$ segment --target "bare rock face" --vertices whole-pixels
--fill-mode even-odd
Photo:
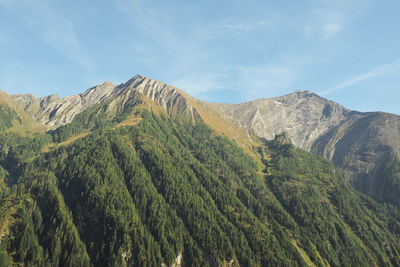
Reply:
[[[60,100],[60,98],[56,95],[52,95],[40,98],[35,97],[31,94],[21,95],[17,94],[19,95],[12,95],[11,98],[17,103],[17,107],[24,109],[24,111],[32,115],[36,114],[37,113],[42,109],[47,106],[52,102]]]
[[[377,198],[385,198],[385,196],[381,196],[380,192],[384,190],[384,184],[380,183],[380,179],[383,175],[383,166],[400,153],[400,116],[392,114],[380,112],[371,112],[369,113],[361,113],[355,114],[348,119],[318,138],[311,148],[311,152],[319,154],[332,161],[336,165],[347,171],[350,179],[355,187],[362,192]]]
[[[242,127],[246,127],[256,135],[271,140],[274,136],[283,132],[287,133],[293,144],[304,149],[309,150],[316,139],[323,134],[348,118],[350,113],[349,110],[340,105],[320,97],[317,95],[308,91],[299,91],[282,97],[258,99],[254,101],[237,104],[217,104],[217,106],[224,115],[238,122]]]
[[[145,97],[146,99],[163,108],[169,116],[174,116],[179,115],[193,121],[199,121],[199,116],[197,112],[187,100],[187,96],[177,88],[144,76],[138,75],[133,78],[124,84],[120,85],[117,89],[119,92],[119,98],[126,100],[122,102],[125,102],[131,98]]]
[[[11,97],[38,121],[45,125],[50,130],[71,122],[78,114],[87,109],[96,105],[107,103],[107,108],[106,112],[114,112],[136,102],[137,103],[144,98],[163,108],[169,115],[180,114],[188,117],[192,120],[197,120],[198,116],[192,106],[189,105],[184,97],[178,89],[155,80],[139,75],[137,75],[127,82],[116,86],[110,82],[106,82],[91,88],[80,94],[76,95],[68,96],[62,99],[56,96],[50,96],[42,98],[37,98],[32,95],[15,95]]]
[[[111,82],[107,82],[91,88],[81,94],[77,95],[69,96],[61,99],[57,99],[54,101],[49,101],[43,102],[40,109],[33,115],[37,120],[45,125],[49,129],[54,129],[64,124],[71,122],[75,116],[87,108],[92,106],[97,103],[101,103],[103,101],[112,94],[115,87]]]
[[[78,95],[69,96],[61,99],[56,94],[41,98],[37,98],[32,95],[13,95],[12,98],[38,121],[43,124],[49,129],[54,129],[64,124],[71,122],[75,116],[87,108],[97,103],[100,103],[110,95],[115,87],[111,82],[107,82],[89,89],[83,93]]]

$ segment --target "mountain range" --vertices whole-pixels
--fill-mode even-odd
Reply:
[[[388,180],[383,173],[388,162],[396,160],[400,151],[400,116],[382,112],[361,112],[353,111],[308,91],[300,91],[280,97],[259,99],[253,101],[237,104],[207,103],[194,98],[174,87],[144,76],[138,75],[127,82],[117,86],[108,81],[89,89],[81,94],[61,98],[55,95],[39,98],[29,95],[14,95],[10,96],[15,106],[23,110],[50,131],[69,123],[81,112],[96,105],[107,104],[100,112],[115,113],[144,101],[155,109],[161,109],[171,116],[181,116],[192,122],[203,122],[215,130],[244,144],[252,142],[252,135],[271,140],[278,134],[285,132],[295,146],[325,157],[347,173],[348,178],[356,189],[377,199],[400,204],[394,195],[400,192],[400,188]]]
[[[308,91],[299,91],[280,97],[260,99],[238,104],[209,103],[199,100],[172,86],[138,74],[119,86],[107,81],[80,94],[61,98],[55,95],[39,98],[32,95],[10,95],[0,91],[0,265],[57,266],[277,266],[400,266],[400,116],[382,112],[364,112],[353,111]]]

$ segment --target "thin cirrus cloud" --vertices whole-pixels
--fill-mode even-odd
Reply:
[[[319,28],[320,32],[324,39],[329,39],[343,31],[345,29],[347,22],[347,15],[345,11],[340,8],[329,8],[325,10],[320,10],[317,15],[320,22],[317,24]]]
[[[247,99],[259,95],[257,91],[265,92],[272,89],[277,90],[286,89],[299,74],[292,71],[290,67],[276,66],[272,64],[258,64],[252,67],[247,67],[237,63],[224,65],[220,62],[208,67],[209,62],[215,60],[212,56],[215,52],[207,45],[214,40],[228,38],[247,33],[272,30],[279,24],[279,15],[273,16],[252,18],[232,19],[226,18],[220,21],[211,21],[200,27],[192,26],[190,32],[178,31],[173,30],[175,21],[170,18],[160,19],[165,10],[160,11],[148,2],[119,0],[115,0],[114,3],[118,10],[129,18],[133,28],[139,31],[150,39],[157,40],[156,44],[144,45],[139,42],[134,44],[134,49],[146,55],[146,63],[151,64],[157,64],[158,60],[152,60],[151,50],[156,54],[161,48],[175,64],[168,65],[169,79],[170,83],[199,98],[210,100],[217,95],[219,91],[224,92],[231,90],[233,95],[238,95]]]
[[[195,96],[210,100],[209,95],[210,92],[214,92],[220,90],[224,88],[224,81],[227,79],[224,75],[212,73],[200,73],[193,76],[186,76],[171,82],[172,84]]]
[[[335,35],[341,32],[345,27],[344,22],[344,18],[340,15],[336,15],[336,18],[332,18],[323,25],[321,27],[322,34],[325,39],[329,39]]]
[[[374,78],[380,77],[392,74],[397,73],[400,71],[400,60],[397,60],[390,63],[379,66],[376,67],[362,74],[356,76],[340,83],[320,92],[321,95],[327,95],[340,91],[344,89]]]
[[[187,71],[191,66],[200,65],[197,63],[208,56],[200,47],[203,40],[208,38],[202,32],[196,29],[188,33],[178,32],[174,24],[173,16],[165,16],[165,10],[155,5],[153,1],[140,1],[114,0],[113,2],[116,9],[122,14],[127,17],[131,24],[132,31],[141,34],[140,38],[132,40],[131,48],[133,53],[137,54],[137,60],[146,65],[150,68],[156,70],[160,67],[160,61],[174,62],[168,68],[168,76],[172,76],[172,72],[178,72]]]
[[[171,48],[179,45],[179,42],[177,34],[169,28],[169,21],[158,8],[154,5],[153,1],[147,1],[139,0],[135,1],[121,0],[114,0],[113,2],[117,10],[129,18],[132,24],[133,29],[137,31],[146,36],[152,40],[157,42],[158,45]]]
[[[211,21],[200,27],[192,26],[190,32],[175,31],[173,18],[162,16],[166,10],[161,10],[153,5],[151,1],[140,1],[114,0],[115,6],[131,20],[133,28],[156,42],[149,45],[137,42],[133,45],[137,50],[146,55],[146,62],[151,66],[157,64],[161,49],[161,55],[168,55],[175,64],[168,66],[168,80],[173,84],[186,90],[194,96],[209,99],[219,91],[223,92],[228,90],[244,99],[274,95],[293,90],[299,80],[303,79],[303,71],[292,64],[281,64],[273,59],[266,62],[258,62],[249,67],[238,62],[228,62],[219,69],[217,61],[214,66],[206,66],[214,52],[207,44],[214,39],[226,40],[237,35],[261,31],[266,34],[276,31],[285,26],[285,22],[281,20],[282,14],[277,13],[267,19],[262,17],[244,18],[233,20],[228,17],[219,22]],[[350,22],[353,11],[361,0],[357,0],[352,5],[343,0],[329,0],[325,1],[315,0],[310,10],[310,14],[303,25],[308,28],[310,34],[318,33],[322,39],[329,39],[344,31]]]
[[[290,64],[286,65],[274,62],[257,64],[250,66],[245,66],[239,63],[223,65],[221,68],[205,67],[207,59],[214,52],[207,47],[207,43],[215,39],[232,37],[238,35],[260,31],[267,32],[279,26],[280,21],[279,16],[268,16],[268,19],[260,17],[256,18],[236,20],[224,19],[219,23],[214,21],[199,28],[194,27],[191,33],[187,36],[182,36],[180,32],[172,31],[168,25],[171,21],[161,23],[157,9],[150,9],[149,3],[132,2],[124,0],[115,0],[116,7],[132,21],[132,26],[152,39],[157,39],[157,46],[167,50],[169,55],[173,55],[173,61],[180,63],[173,66],[169,66],[170,78],[170,83],[186,91],[196,97],[209,101],[222,100],[226,97],[225,93],[230,90],[232,99],[236,97],[242,100],[248,100],[290,90],[301,77],[301,73]],[[150,48],[139,44],[134,45],[151,57]],[[147,59],[151,64],[152,60]],[[170,77],[174,75],[175,79]]]
[[[246,33],[258,30],[264,30],[273,29],[279,22],[279,21],[278,17],[269,17],[268,19],[264,18],[258,18],[260,19],[253,18],[250,20],[245,20],[237,22],[238,21],[227,20],[223,21],[219,26],[213,26],[216,28],[220,30],[221,31],[227,31],[231,33],[237,34]]]
[[[70,59],[74,61],[83,67],[87,70],[91,70],[95,67],[94,63],[88,55],[82,50],[81,46],[80,41],[77,35],[73,24],[69,21],[63,21],[62,23],[58,23],[53,26],[46,29],[41,32],[46,43]]]
[[[352,20],[356,19],[362,12],[368,0],[356,0],[352,1],[342,0],[313,0],[314,4],[310,11],[310,19],[304,28],[304,32],[308,35],[313,35],[316,33],[326,40],[330,39],[339,34],[347,29]]]
[[[282,64],[270,63],[272,64],[267,64],[248,67],[239,67],[236,74],[238,87],[236,90],[240,90],[242,97],[246,100],[248,100],[260,97],[264,97],[269,94],[275,95],[292,89],[302,76],[301,72],[295,67],[288,64]]]
[[[240,101],[246,101],[269,95],[277,95],[283,92],[284,93],[291,91],[294,86],[298,83],[302,76],[300,70],[294,66],[282,64],[272,64],[266,64],[254,66],[231,66],[225,69],[220,73],[206,73],[184,76],[186,77],[171,82],[179,88],[180,88],[197,97],[210,101],[226,101],[231,99],[240,99]],[[229,95],[226,95],[226,88],[229,88]]]
[[[15,9],[20,18],[28,27],[31,31],[40,36],[45,43],[69,59],[77,63],[85,69],[88,70],[94,68],[94,62],[82,48],[81,44],[72,21],[64,16],[63,13],[55,8],[51,1],[45,0],[38,1],[28,0],[0,0],[0,4],[6,8],[10,8]]]

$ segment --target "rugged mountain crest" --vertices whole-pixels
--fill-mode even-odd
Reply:
[[[143,97],[161,107],[166,111],[169,116],[173,116],[180,115],[194,122],[199,121],[199,116],[196,110],[188,103],[187,98],[179,89],[161,82],[141,75],[138,75],[127,82],[119,86],[116,90],[120,91],[119,95],[123,95],[125,100],[132,98],[138,98],[142,97],[142,101],[146,102]]]
[[[76,115],[87,109],[96,105],[107,103],[106,112],[113,112],[124,108],[128,105],[143,103],[150,103],[158,105],[171,116],[178,114],[188,118],[193,121],[198,121],[199,117],[197,113],[178,89],[147,77],[141,75],[137,75],[127,82],[116,86],[110,82],[106,82],[88,89],[83,93],[62,98],[55,96],[50,96],[41,98],[37,98],[32,95],[13,95],[12,97],[25,111],[29,113],[38,121],[43,124],[49,129],[53,129],[71,122]]]
[[[19,102],[26,112],[28,112],[38,121],[43,124],[49,129],[53,129],[65,124],[71,122],[74,117],[81,112],[97,103],[100,103],[104,101],[113,94],[115,87],[111,82],[106,82],[91,88],[81,94],[60,98],[57,96],[50,96],[41,98],[37,98],[31,95],[16,95],[12,96],[15,101]]]
[[[7,116],[10,124],[6,127],[8,132],[16,133],[20,135],[30,135],[36,133],[43,133],[47,129],[43,125],[39,123],[32,117],[30,113],[24,110],[24,105],[21,105],[20,102],[14,100],[11,96],[4,92],[0,90],[0,109],[3,109],[11,111],[15,114],[14,118],[8,116],[10,115],[4,114],[4,112],[0,112],[1,119],[6,119]],[[4,128],[5,125],[1,125],[0,128]],[[0,124],[5,122],[3,120]]]
[[[106,82],[88,89],[83,93],[76,95],[66,97],[62,99],[56,96],[50,96],[42,98],[37,98],[31,95],[13,95],[12,97],[19,106],[34,117],[37,121],[46,126],[48,130],[54,130],[60,126],[65,125],[73,121],[76,116],[86,110],[95,106],[102,107],[96,112],[111,114],[117,114],[135,106],[140,105],[157,113],[165,113],[170,117],[174,117],[195,123],[204,122],[217,132],[227,136],[246,146],[251,143],[251,138],[245,130],[237,126],[235,122],[230,119],[225,118],[214,105],[196,99],[174,87],[148,77],[137,75],[128,81],[117,86],[114,85],[110,82]]]
[[[350,111],[342,106],[308,91],[298,91],[294,93],[279,97],[258,99],[253,101],[237,104],[218,104],[216,105],[223,114],[236,121],[243,127],[246,127],[258,136],[271,140],[275,135],[286,132],[292,141],[294,145],[309,150],[316,139],[322,134],[326,132],[345,120],[349,117]]]

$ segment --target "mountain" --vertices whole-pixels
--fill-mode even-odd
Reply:
[[[241,127],[247,128],[252,131],[255,135],[271,140],[278,134],[285,132],[287,133],[293,144],[298,147],[309,150],[318,137],[347,119],[351,116],[351,111],[338,104],[320,97],[312,92],[306,91],[298,91],[291,94],[279,97],[258,99],[254,101],[237,104],[215,104],[221,113],[239,123]]]
[[[400,205],[400,173],[394,174],[398,177],[388,177],[387,170],[389,164],[397,164],[400,147],[400,116],[381,112],[373,112],[369,113],[357,114],[350,118],[319,137],[317,141],[312,146],[311,151],[322,155],[331,160],[338,166],[348,171],[351,180],[356,189],[378,199]]]
[[[249,143],[248,134],[238,127],[230,120],[222,117],[216,108],[212,105],[194,98],[174,87],[147,77],[141,75],[137,75],[128,81],[117,86],[110,82],[106,82],[91,88],[80,94],[61,98],[54,96],[50,96],[42,98],[36,98],[31,95],[17,95],[9,96],[23,109],[49,130],[53,130],[74,120],[77,115],[89,109],[93,109],[101,106],[97,113],[108,114],[111,116],[122,113],[127,110],[139,106],[147,108],[157,113],[165,113],[172,117],[178,117],[193,122],[204,122],[216,131],[242,143]]]
[[[23,136],[30,135],[37,133],[44,133],[47,128],[33,118],[30,113],[25,112],[18,101],[14,101],[12,97],[0,90],[0,131],[6,131],[11,133],[15,133]]]
[[[400,116],[381,112],[369,112],[365,113],[349,110],[342,106],[308,91],[299,91],[280,97],[265,99],[260,99],[249,102],[237,104],[214,104],[223,115],[235,121],[242,127],[260,137],[271,139],[277,134],[285,132],[296,146],[323,156],[332,161],[337,166],[346,171],[348,178],[356,188],[362,192],[381,200],[400,205],[400,174],[395,174],[396,178],[388,178],[385,172],[387,163],[392,161],[396,162],[400,151]]]
[[[397,164],[400,150],[400,130],[399,115],[377,112],[364,113],[351,110],[308,91],[300,91],[280,97],[259,99],[239,104],[211,104],[196,99],[174,87],[141,75],[137,75],[130,80],[120,85],[114,85],[109,81],[91,88],[80,94],[63,98],[54,95],[41,98],[37,98],[31,95],[14,95],[8,97],[14,106],[35,118],[38,122],[51,131],[69,123],[79,114],[86,110],[105,104],[98,112],[112,116],[139,105],[157,112],[164,112],[173,117],[183,118],[192,122],[203,122],[217,132],[235,140],[250,152],[254,143],[252,135],[272,140],[276,134],[286,132],[294,145],[324,157],[346,172],[347,177],[356,189],[381,201],[389,202],[400,206],[400,180],[398,173],[388,174],[388,163]],[[77,135],[81,128],[75,131]]]
[[[353,189],[343,173],[327,160],[297,147],[302,141],[310,150],[316,147],[325,148],[322,137],[336,136],[340,131],[335,129],[354,115],[364,116],[327,101],[332,108],[325,108],[325,100],[308,92],[298,92],[290,96],[293,101],[300,101],[297,108],[307,114],[307,101],[301,102],[304,96],[321,102],[313,104],[313,111],[320,110],[327,118],[321,126],[306,122],[307,130],[293,124],[298,134],[308,133],[309,137],[295,139],[287,129],[276,130],[276,135],[257,137],[251,128],[243,123],[240,127],[234,111],[227,113],[233,106],[206,103],[195,99],[176,88],[143,76],[138,75],[127,82],[116,86],[108,82],[92,88],[81,94],[61,99],[57,97],[36,98],[30,95],[5,96],[8,102],[0,106],[0,266],[400,266],[400,211],[398,206],[380,203]],[[387,180],[394,183],[400,170],[400,166],[394,158],[381,169]],[[29,128],[31,120],[46,126],[48,131],[24,132],[9,131],[17,124],[22,129]],[[288,105],[285,118],[295,121],[296,116],[282,96],[282,106]],[[313,129],[317,129],[319,136],[312,137]],[[242,118],[252,117],[243,113]]]
[[[217,132],[235,140],[252,154],[251,148],[255,143],[252,136],[261,137],[270,140],[276,135],[285,132],[295,146],[323,156],[345,171],[348,179],[356,189],[381,201],[389,202],[400,206],[400,181],[399,174],[387,172],[389,163],[397,165],[400,149],[400,116],[381,112],[372,112],[364,113],[351,110],[308,91],[300,91],[280,97],[258,99],[254,101],[236,104],[207,103],[196,99],[174,87],[141,75],[137,75],[130,80],[120,85],[114,85],[109,81],[91,88],[80,94],[63,98],[54,95],[41,98],[37,98],[31,95],[14,95],[8,97],[14,106],[28,114],[49,130],[54,130],[73,121],[76,116],[86,110],[101,106],[96,112],[113,116],[138,105],[148,108],[156,112],[164,112],[170,116],[182,118],[195,123],[201,121]],[[80,128],[74,134],[79,134]]]

